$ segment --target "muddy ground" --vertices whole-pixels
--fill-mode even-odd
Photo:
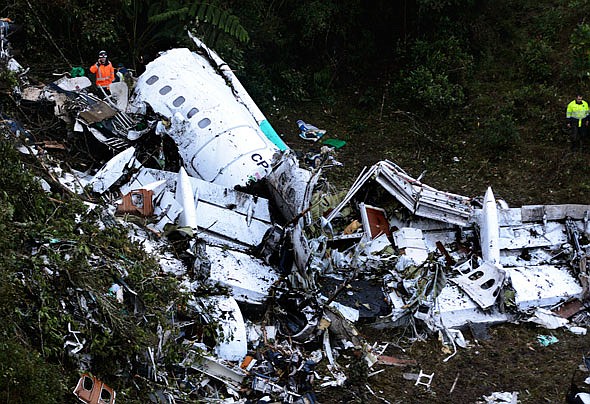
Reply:
[[[529,204],[590,203],[590,141],[586,140],[581,151],[571,152],[566,135],[557,125],[554,133],[542,134],[523,128],[521,142],[513,149],[499,156],[488,150],[478,150],[476,121],[455,139],[440,139],[433,124],[427,124],[399,111],[383,109],[370,110],[354,108],[355,100],[352,96],[330,106],[317,102],[304,103],[294,107],[276,107],[268,116],[273,125],[291,147],[303,155],[319,151],[319,145],[299,138],[296,120],[301,119],[327,131],[325,137],[343,139],[348,143],[338,151],[337,158],[345,166],[329,170],[327,176],[340,187],[350,186],[363,167],[384,159],[393,161],[415,178],[425,171],[423,182],[438,189],[472,197],[482,196],[490,185],[496,196],[505,200],[513,207]],[[411,341],[409,330],[392,330],[376,331],[366,326],[359,328],[370,342],[390,343],[385,354],[416,361],[416,365],[403,367],[376,365],[368,372],[382,371],[343,388],[321,388],[318,380],[316,391],[320,403],[359,402],[372,403],[473,403],[494,392],[517,392],[520,403],[563,403],[575,370],[590,351],[590,336],[578,336],[566,330],[548,330],[531,323],[492,325],[487,340],[475,340],[468,330],[463,333],[470,345],[467,349],[460,348],[451,359],[434,334],[424,341]],[[434,375],[430,389],[414,385],[414,381],[404,379],[403,373],[417,373],[421,371]],[[560,341],[544,347],[537,341],[537,335],[553,335]],[[349,358],[352,367],[359,361]]]

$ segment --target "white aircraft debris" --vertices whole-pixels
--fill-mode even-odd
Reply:
[[[146,72],[138,79],[129,109],[133,111],[145,111],[145,106],[149,105],[154,111],[168,120],[167,125],[161,125],[161,132],[167,134],[176,142],[187,172],[194,177],[225,186],[246,185],[249,181],[262,179],[271,169],[271,160],[278,147],[267,138],[246,106],[237,100],[232,90],[209,59],[187,49],[171,49],[146,66]]]

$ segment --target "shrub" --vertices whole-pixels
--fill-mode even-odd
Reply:
[[[511,116],[507,115],[500,115],[498,118],[494,117],[484,122],[481,127],[481,135],[480,140],[482,148],[492,155],[500,155],[510,150],[520,142],[520,135],[516,124]]]
[[[590,76],[590,25],[585,23],[580,23],[570,36],[570,44],[573,55],[573,64],[574,74],[579,78]]]
[[[291,68],[291,69],[282,70],[281,74],[282,84],[281,88],[283,88],[286,93],[285,96],[293,100],[300,101],[304,100],[309,98],[309,93],[307,89],[306,75],[300,71]]]
[[[411,51],[414,66],[425,66],[435,73],[447,75],[456,81],[460,82],[471,75],[474,63],[474,57],[470,53],[466,51],[467,47],[461,40],[456,37],[452,36],[451,37],[438,40],[433,42],[421,40],[416,41]]]
[[[13,404],[38,402],[47,403],[63,403],[68,390],[62,382],[58,367],[46,363],[36,350],[24,346],[5,335],[0,344],[0,401]]]
[[[551,77],[552,73],[550,60],[550,56],[553,51],[552,47],[545,41],[541,39],[534,40],[529,40],[521,51],[520,63],[524,74],[528,77],[537,82],[543,82]]]
[[[435,73],[423,66],[421,66],[411,71],[395,87],[395,93],[401,96],[411,108],[418,107],[423,108],[432,112],[438,112],[447,111],[450,107],[459,106],[463,104],[465,97],[463,89],[459,84],[455,84],[450,81],[447,75],[440,73]]]

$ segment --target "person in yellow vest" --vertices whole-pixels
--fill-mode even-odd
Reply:
[[[575,99],[568,104],[566,114],[567,126],[571,133],[571,145],[573,150],[579,149],[581,139],[586,138],[588,127],[588,116],[590,112],[588,103],[583,100],[583,96],[578,93]]]
[[[110,85],[115,78],[115,74],[113,64],[108,60],[108,56],[106,51],[103,50],[99,52],[98,61],[90,67],[90,72],[96,75],[96,85],[100,87],[108,93],[110,89]]]

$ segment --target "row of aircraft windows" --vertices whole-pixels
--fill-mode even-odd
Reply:
[[[198,122],[198,126],[203,129],[208,126],[211,122],[209,118],[203,118]],[[175,107],[179,107],[185,102],[185,98],[182,96],[175,98],[172,103]],[[169,93],[172,89],[170,85],[166,85],[160,89],[159,92],[161,95],[165,95]],[[152,85],[158,81],[160,77],[153,75],[147,79],[146,82],[148,85]],[[192,118],[195,114],[199,112],[198,108],[192,107],[187,114],[188,119]]]

